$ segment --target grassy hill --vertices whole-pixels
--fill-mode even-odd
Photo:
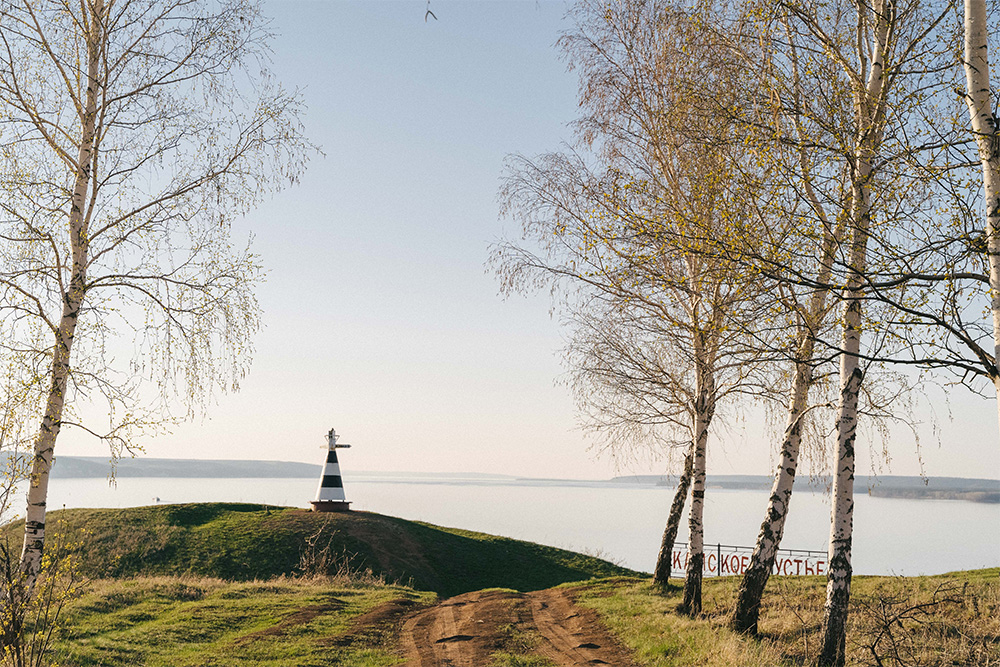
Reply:
[[[300,573],[303,554],[314,562],[310,569],[331,572],[347,567],[353,570],[371,570],[376,576],[447,596],[492,587],[505,587],[523,591],[541,589],[569,581],[637,573],[599,559],[556,548],[464,530],[447,528],[367,512],[317,513],[291,508],[272,508],[251,504],[200,503],[116,509],[72,509],[48,512],[48,528],[78,555],[83,574],[92,578],[117,578],[141,575],[196,575],[234,581],[260,580]],[[6,527],[9,540],[19,541],[22,523]]]

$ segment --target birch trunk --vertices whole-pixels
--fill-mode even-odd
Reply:
[[[858,419],[858,402],[863,376],[860,361],[862,306],[867,265],[867,247],[871,221],[871,185],[873,160],[882,141],[885,114],[886,82],[884,75],[890,36],[896,18],[894,0],[882,0],[871,7],[874,20],[873,40],[865,85],[854,89],[855,119],[858,139],[851,166],[852,193],[849,268],[845,299],[840,370],[840,402],[838,412],[838,437],[834,465],[830,539],[828,553],[828,581],[823,623],[824,633],[818,664],[822,667],[841,667],[845,664],[846,632],[852,571],[851,558],[854,501],[855,442]],[[859,42],[864,19],[859,15]]]
[[[780,459],[773,484],[766,515],[761,527],[750,562],[741,582],[736,605],[730,624],[735,631],[756,634],[762,596],[770,575],[783,534],[783,530],[789,507],[797,467],[801,438],[801,422],[807,408],[809,389],[812,383],[812,369],[808,362],[801,361],[796,364],[796,371]],[[813,344],[812,339],[806,339],[800,347],[806,359],[811,359]]]
[[[678,481],[678,486],[674,495],[654,571],[654,583],[665,587],[669,581],[672,570],[672,553],[683,510],[690,486],[693,473],[694,441],[685,455],[683,472]]]
[[[859,363],[860,342],[861,304],[859,298],[853,298],[846,306],[842,356],[840,371],[841,381],[837,447],[833,480],[831,529],[828,553],[828,575],[827,594],[824,609],[824,637],[818,665],[842,667],[845,663],[846,628],[852,571],[851,560],[854,499],[853,494],[858,397],[862,381],[862,373]]]
[[[55,331],[51,372],[52,379],[44,413],[34,448],[27,499],[24,535],[20,564],[26,590],[30,596],[41,567],[45,537],[46,499],[50,472],[53,463],[55,442],[60,431],[71,367],[72,346],[80,312],[86,293],[86,271],[88,260],[88,217],[86,213],[91,182],[97,121],[97,101],[101,83],[99,77],[100,57],[102,49],[104,9],[103,0],[94,0],[87,33],[88,70],[87,88],[81,118],[81,137],[68,219],[72,261],[69,271],[69,280],[62,293],[63,306],[58,326]]]
[[[808,399],[813,380],[812,362],[815,345],[814,336],[819,323],[825,319],[828,289],[819,289],[812,296],[804,317],[805,321],[799,335],[794,375],[788,418],[775,477],[765,517],[760,529],[751,560],[742,580],[730,625],[735,631],[756,634],[761,601],[783,536],[783,530],[789,509],[800,449],[802,420],[808,407]],[[805,182],[807,191],[824,224],[824,241],[817,283],[821,285],[828,284],[831,278],[839,232],[831,227],[806,177]]]
[[[706,472],[706,453],[709,427],[714,411],[714,389],[710,370],[703,367],[697,371],[697,396],[694,407],[694,446],[691,500],[689,515],[689,555],[686,570],[686,576],[680,612],[693,616],[700,614],[702,609],[702,585],[704,554],[704,526],[703,521]],[[698,346],[698,336],[696,336],[695,351],[696,357],[703,359],[698,353],[703,353],[704,345]]]
[[[828,575],[827,594],[824,610],[824,636],[819,662],[821,666],[843,666],[845,661],[846,626],[852,572],[851,559],[854,502],[853,489],[855,466],[855,442],[858,419],[858,402],[863,376],[860,361],[862,310],[870,217],[870,181],[872,173],[872,158],[880,138],[878,131],[869,125],[861,127],[868,130],[868,135],[855,158],[851,219],[854,223],[851,231],[850,272],[844,309],[840,371],[840,396],[837,427],[837,445],[834,462],[830,539],[828,553]],[[859,108],[866,109],[869,98],[858,102]],[[881,66],[877,77],[881,82]]]
[[[988,31],[986,5],[985,0],[965,0],[965,24],[964,67],[967,84],[966,98],[973,132],[975,136],[983,174],[985,209],[985,225],[990,285],[990,294],[994,336],[994,362],[991,376],[1000,399],[1000,132],[992,104],[988,50]],[[998,419],[1000,419],[1000,400],[998,401]]]
[[[872,140],[856,157],[857,172],[854,176],[852,220],[856,221],[852,233],[850,275],[845,302],[840,370],[840,396],[837,427],[837,445],[834,462],[830,537],[828,552],[828,577],[826,601],[824,607],[824,636],[818,664],[822,667],[842,667],[845,663],[846,628],[852,571],[851,560],[854,502],[853,489],[855,466],[855,442],[858,419],[858,401],[863,378],[860,362],[861,331],[867,244],[870,222],[870,192],[871,162],[874,144]]]

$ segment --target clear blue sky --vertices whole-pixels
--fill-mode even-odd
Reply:
[[[274,19],[274,71],[288,88],[301,88],[308,107],[307,133],[327,155],[314,159],[303,181],[253,213],[239,232],[252,231],[270,277],[260,294],[266,328],[257,339],[256,362],[240,393],[222,397],[207,418],[147,443],[147,455],[159,457],[250,458],[321,462],[324,434],[332,425],[355,447],[340,458],[345,469],[490,472],[530,476],[604,478],[617,473],[610,459],[594,459],[576,421],[567,388],[557,385],[561,331],[549,314],[548,295],[501,300],[496,280],[484,269],[490,243],[517,232],[513,223],[498,219],[496,195],[505,154],[551,151],[573,137],[567,125],[576,115],[576,81],[554,48],[568,3],[552,1],[431,2],[437,20],[424,21],[424,1],[272,0],[265,8]],[[951,391],[951,421],[943,401],[937,401],[943,447],[925,430],[923,457],[929,474],[1000,478],[1000,460],[995,403]],[[755,419],[713,444],[709,473],[771,473],[770,446]],[[891,474],[917,474],[917,463],[911,442],[900,436],[893,442]],[[58,448],[63,455],[102,454],[100,449],[67,434]],[[622,472],[662,472],[664,466],[639,463]],[[868,468],[867,446],[861,444],[859,465]]]

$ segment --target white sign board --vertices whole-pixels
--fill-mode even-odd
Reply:
[[[737,551],[724,547],[720,549],[713,545],[706,545],[704,553],[703,576],[740,575],[745,573],[750,563],[752,550]],[[786,555],[779,552],[772,568],[772,575],[782,576],[805,575],[825,575],[827,571],[827,555],[819,552],[790,552]],[[675,547],[672,554],[671,570],[674,576],[683,576],[688,563],[689,553],[685,547]]]

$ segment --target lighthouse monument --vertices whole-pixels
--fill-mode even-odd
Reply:
[[[339,436],[332,427],[326,436],[328,440],[326,461],[322,473],[315,501],[311,501],[313,511],[322,512],[340,512],[349,510],[350,502],[346,501],[336,449],[350,448],[350,444],[342,444],[338,443]]]

